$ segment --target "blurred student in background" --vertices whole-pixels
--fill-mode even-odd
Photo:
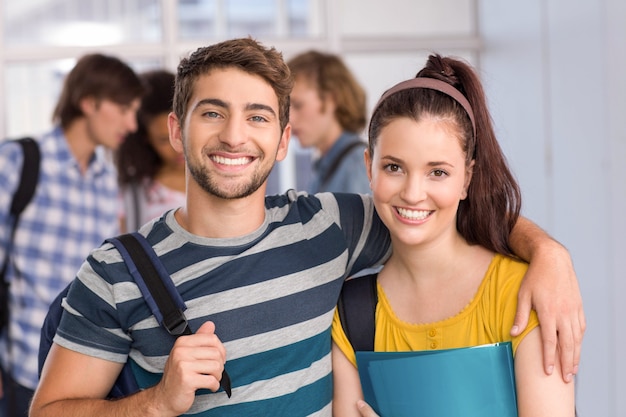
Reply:
[[[114,151],[136,127],[136,115],[143,92],[143,86],[135,73],[128,65],[117,58],[98,54],[82,56],[66,78],[52,118],[56,126],[49,132],[36,139],[41,153],[39,177],[34,197],[21,215],[7,264],[7,277],[10,282],[9,323],[1,338],[0,353],[2,368],[2,398],[0,402],[0,416],[27,416],[28,405],[38,381],[38,352],[41,326],[50,304],[61,290],[74,278],[85,257],[106,238],[119,232],[116,175],[115,170],[97,150],[100,146]],[[10,239],[8,215],[12,198],[18,186],[23,159],[21,148],[15,142],[5,142],[0,148],[0,259],[4,259],[4,252]]]
[[[155,70],[139,74],[147,91],[137,115],[138,126],[137,131],[129,135],[126,141],[120,146],[115,154],[121,197],[123,201],[120,217],[122,231],[136,231],[140,226],[171,208],[183,206],[185,197],[185,166],[183,154],[174,150],[170,143],[167,122],[168,115],[172,109],[173,94],[175,75],[167,70]]]
[[[287,62],[295,81],[291,97],[290,121],[293,133],[304,148],[314,148],[318,158],[314,163],[314,174],[307,191],[313,193],[326,191],[335,192],[369,193],[369,183],[366,175],[363,155],[366,145],[359,134],[365,127],[367,115],[365,91],[342,60],[336,55],[314,51],[309,51],[296,56]]]

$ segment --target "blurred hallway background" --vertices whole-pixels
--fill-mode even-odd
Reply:
[[[626,383],[618,375],[626,375],[626,325],[618,318],[626,316],[626,143],[626,5],[623,0],[527,0],[519,3],[488,0],[201,0],[4,0],[0,5],[0,138],[40,133],[50,127],[50,118],[62,80],[79,55],[95,51],[118,55],[139,71],[161,67],[175,71],[179,59],[197,47],[228,38],[250,35],[282,51],[286,59],[309,48],[339,53],[367,89],[369,110],[383,91],[400,80],[413,76],[431,51],[463,57],[478,68],[486,89],[499,139],[523,190],[523,214],[539,224],[571,251],[582,290],[588,324],[577,388],[578,413],[582,417],[626,417]],[[290,155],[271,176],[271,191],[303,187],[308,181],[311,154],[292,139]]]

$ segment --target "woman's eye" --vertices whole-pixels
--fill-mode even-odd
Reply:
[[[448,174],[443,170],[437,169],[432,172],[433,175],[437,177],[442,177]]]
[[[384,166],[384,168],[385,170],[391,172],[399,172],[400,170],[400,166],[396,164],[388,164]]]

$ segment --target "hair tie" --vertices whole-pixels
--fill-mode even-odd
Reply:
[[[425,77],[418,77],[401,82],[384,92],[374,108],[372,113],[372,117],[381,104],[385,100],[390,96],[400,91],[409,89],[420,88],[432,89],[443,93],[454,99],[458,103],[462,106],[468,115],[471,121],[473,129],[474,137],[476,137],[476,127],[473,112],[470,104],[466,97],[457,89],[451,85],[443,81],[437,79]]]

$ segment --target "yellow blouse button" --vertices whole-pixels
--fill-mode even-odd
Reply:
[[[437,342],[433,342],[435,341],[431,342],[430,347],[432,349],[436,349],[438,345]]]
[[[428,334],[430,338],[431,337],[435,337],[437,334],[437,333],[436,329],[430,329]]]

